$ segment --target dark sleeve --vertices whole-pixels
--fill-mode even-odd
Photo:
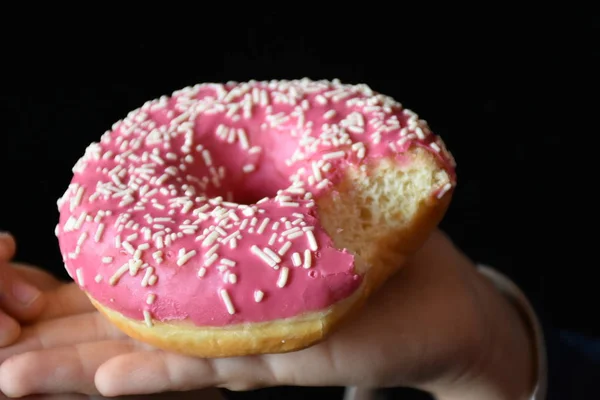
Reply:
[[[600,338],[589,337],[576,333],[545,327],[545,337],[548,365],[548,381],[547,400],[567,400],[574,399],[583,400],[600,398]]]

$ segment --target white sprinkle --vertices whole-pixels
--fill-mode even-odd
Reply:
[[[211,166],[212,164],[212,159],[208,150],[207,151],[206,149],[202,151],[202,155],[205,163],[207,166]]]
[[[323,179],[322,181],[317,184],[316,188],[318,189],[322,189],[326,187],[330,182],[328,179]]]
[[[81,268],[78,268],[76,271],[77,279],[80,286],[84,286],[84,279],[83,272]]]
[[[296,231],[296,232],[289,234],[287,237],[288,240],[292,240],[300,237],[303,236],[303,232],[301,231]]]
[[[277,263],[281,262],[281,258],[273,251],[269,248],[264,248],[263,250],[265,254],[266,254],[271,258]]]
[[[133,241],[137,239],[138,238],[138,234],[137,233],[133,233],[135,234],[132,234],[126,237],[126,240],[129,241]]]
[[[320,171],[319,167],[317,164],[317,162],[313,162],[312,165],[313,174],[315,178],[315,180],[320,181],[322,180],[322,175]]]
[[[213,254],[208,258],[205,260],[204,265],[206,267],[207,267],[213,264],[218,258],[218,254],[214,253],[216,254]]]
[[[240,234],[240,230],[237,230],[222,240],[223,243],[226,243],[232,239],[236,237]]]
[[[229,283],[233,284],[237,283],[237,275],[233,273],[229,273],[227,274]]]
[[[277,285],[279,288],[283,288],[287,283],[289,271],[288,267],[282,267],[280,271],[278,281],[277,280]]]
[[[236,262],[225,258],[222,258],[220,261],[222,264],[233,267],[236,265]]]
[[[332,109],[324,113],[323,117],[326,119],[330,119],[334,117],[336,115],[336,111]]]
[[[148,294],[146,302],[148,305],[152,305],[154,302],[156,298],[156,295],[153,293],[149,293],[151,294]]]
[[[277,262],[272,258],[268,256],[268,255],[255,245],[252,245],[251,250],[252,253],[260,258],[271,267],[277,266]]]
[[[219,232],[214,231],[210,233],[202,243],[202,246],[205,247],[212,246],[219,236]]]
[[[70,205],[70,211],[72,212],[80,205],[82,198],[85,189],[83,187],[79,187],[77,191],[75,196],[74,196]]]
[[[297,267],[301,265],[302,263],[301,257],[299,253],[298,252],[294,252],[292,256],[292,261],[293,265]]]
[[[129,263],[127,262],[117,269],[113,275],[109,280],[109,285],[114,286],[118,282],[122,275],[129,271]]]
[[[191,250],[191,251],[186,253],[180,257],[177,261],[177,265],[180,266],[182,266],[186,264],[191,258],[197,254],[195,250]]]
[[[228,313],[232,315],[235,314],[235,309],[229,295],[227,290],[222,288],[219,292],[222,299],[227,309]]]
[[[249,143],[245,132],[244,129],[239,128],[238,130],[237,128],[237,133],[242,149],[246,150],[249,149]]]
[[[153,276],[154,269],[153,267],[149,267],[145,269],[145,273],[143,279],[142,277],[141,286],[144,287],[148,286],[149,281],[152,276]]]
[[[323,155],[323,160],[327,160],[344,157],[345,156],[345,152],[343,151],[336,151],[338,152],[334,152],[328,153]]]
[[[291,227],[291,223],[289,224],[291,228],[288,229],[281,233],[282,236],[287,236],[296,232],[299,232],[300,230],[300,228],[298,227]]]
[[[282,245],[278,252],[278,253],[280,256],[284,256],[288,250],[289,250],[292,245],[293,244],[289,241],[288,241]]]
[[[135,252],[135,250],[131,244],[126,241],[123,241],[122,244],[123,248],[128,252],[133,255]]]
[[[309,244],[309,248],[313,251],[317,251],[318,249],[318,245],[316,240],[312,231],[306,231],[305,234],[307,238]]]
[[[104,257],[103,256],[102,261],[104,264],[108,264],[112,263],[113,259],[113,257]]]
[[[437,195],[437,198],[440,199],[452,188],[452,184],[449,182],[445,184]]]
[[[202,268],[199,268],[197,275],[201,278],[205,276],[206,272],[206,268],[204,267],[200,267]]]
[[[150,157],[151,159],[161,165],[164,165],[165,163],[159,156],[155,154],[151,154]]]
[[[304,252],[304,266],[302,266],[306,269],[308,269],[311,267],[312,263],[311,254],[310,250],[306,249]]]
[[[87,232],[83,232],[80,236],[78,240],[77,245],[78,247],[82,246],[85,241],[86,240],[88,236]]]
[[[254,299],[257,303],[261,302],[264,296],[264,293],[260,290],[256,290],[254,293]]]
[[[148,198],[151,197],[158,192],[158,189],[155,188],[145,194],[144,197]],[[162,175],[166,178],[163,179],[167,179],[169,177],[166,175]],[[157,182],[155,183],[159,184],[163,184],[161,183],[163,182],[159,183],[157,179]]]
[[[270,218],[266,217],[262,222],[258,229],[257,229],[256,233],[258,234],[262,234],[264,231],[266,227],[270,221]]]
[[[212,256],[218,249],[220,246],[219,244],[215,244],[205,253],[204,258],[208,258]]]
[[[148,327],[153,327],[153,324],[152,317],[149,311],[148,310],[144,310],[143,313],[145,322]]]
[[[270,238],[268,243],[269,245],[273,245],[275,242],[277,238],[277,234],[275,233],[273,233]]]
[[[143,261],[139,259],[133,260],[129,260],[129,271],[131,276],[135,276],[140,268],[142,267]]]

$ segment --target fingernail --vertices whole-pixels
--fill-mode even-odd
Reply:
[[[0,239],[2,239],[2,238],[10,236],[10,233],[5,231],[0,231]]]
[[[39,290],[33,286],[21,281],[15,281],[13,284],[13,294],[16,300],[27,306],[33,303],[41,294]]]

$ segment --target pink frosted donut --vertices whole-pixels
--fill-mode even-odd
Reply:
[[[372,91],[368,86],[304,79],[300,80],[194,85],[147,103],[118,122],[87,150],[74,167],[72,183],[59,201],[60,219],[56,232],[67,271],[103,314],[130,336],[160,348],[202,357],[215,357],[291,351],[306,347],[321,340],[403,264],[405,258],[418,248],[443,217],[455,185],[454,162],[441,140],[430,132],[425,121],[390,98]]]

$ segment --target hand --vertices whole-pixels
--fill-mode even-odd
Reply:
[[[238,390],[281,385],[389,387],[408,386],[430,391],[442,399],[519,399],[527,396],[533,385],[533,357],[525,329],[514,311],[492,287],[474,271],[473,265],[441,233],[435,232],[414,258],[371,299],[360,314],[322,343],[295,353],[219,359],[197,359],[155,349],[127,338],[101,317],[74,285],[64,285],[54,291],[48,306],[64,304],[53,316],[25,329],[22,338],[15,344],[0,350],[0,361],[5,360],[0,369],[0,390],[15,396],[37,393],[74,392],[109,396],[191,390],[215,386]]]
[[[29,282],[36,281],[43,290],[55,284],[56,280],[44,274],[40,271],[23,265],[13,268],[7,268],[6,264],[15,255],[16,245],[12,236],[6,233],[0,233],[0,346],[4,346],[13,342],[20,335],[21,329],[20,323],[30,321],[38,317],[46,304],[39,288]]]
[[[5,233],[0,233],[0,311],[0,362],[5,361],[10,354],[17,355],[11,359],[23,360],[27,355],[27,351],[60,344],[74,345],[75,335],[66,335],[68,339],[61,341],[45,334],[50,331],[62,335],[60,324],[65,322],[65,330],[75,329],[78,321],[85,332],[81,336],[98,337],[103,335],[93,329],[100,329],[106,322],[100,319],[95,325],[87,325],[92,319],[99,318],[98,314],[76,285],[62,283],[51,275],[38,268],[16,263],[9,263],[15,253],[16,245],[13,237]],[[61,365],[57,359],[49,359],[42,368],[45,372],[40,389],[36,391],[30,381],[37,377],[31,377],[23,381],[21,386],[20,378],[9,384],[7,391],[0,383],[0,399],[7,399],[6,394],[19,397],[26,394],[39,393],[37,396],[27,397],[33,400],[96,400],[103,399],[96,390],[84,390],[74,389],[73,384],[59,381],[55,389],[49,388],[43,379],[51,379]],[[177,399],[223,400],[218,391],[204,390],[177,394]],[[156,394],[140,396],[112,397],[113,400],[126,399],[131,400],[146,399],[151,400],[172,399],[174,394]],[[127,339],[124,335],[106,324],[107,335]],[[8,361],[0,370],[8,370],[12,372],[12,361]],[[92,394],[91,396],[71,392],[78,392]],[[16,391],[10,388],[16,384]],[[16,370],[17,375],[24,370]],[[56,395],[48,394],[55,391]],[[68,316],[80,316],[74,318]],[[12,380],[10,372],[8,376]]]

